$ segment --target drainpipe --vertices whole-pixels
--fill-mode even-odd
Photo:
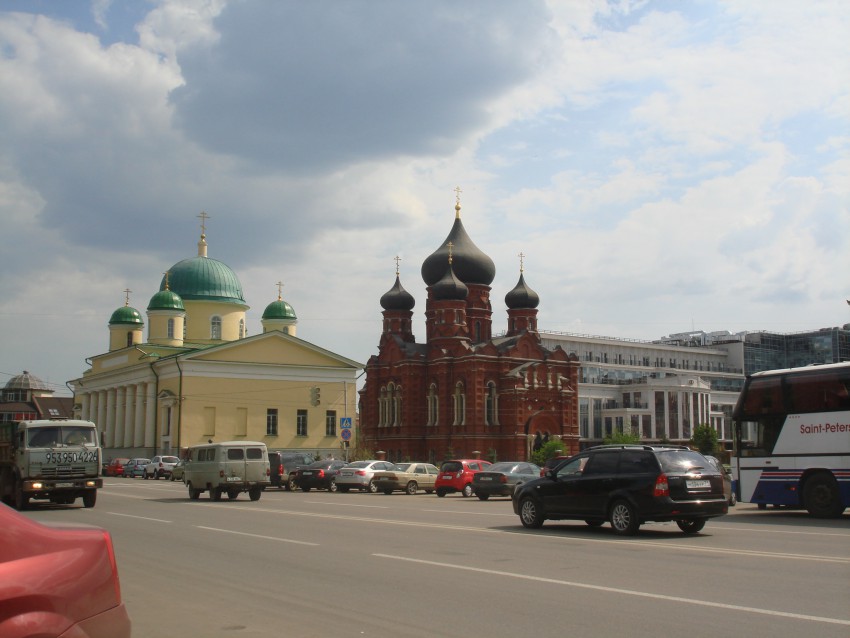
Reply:
[[[183,371],[180,365],[179,355],[175,360],[179,373],[178,396],[178,415],[176,427],[176,435],[178,454],[180,450],[180,441],[182,418],[182,407],[183,397],[182,393],[183,375]]]

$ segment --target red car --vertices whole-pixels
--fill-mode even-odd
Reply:
[[[435,491],[439,497],[443,497],[448,493],[461,492],[464,497],[472,496],[474,492],[472,484],[473,475],[489,467],[491,462],[478,459],[457,459],[443,462],[440,468],[440,472],[435,483]]]
[[[131,623],[121,597],[120,586],[112,540],[107,530],[91,527],[48,527],[32,520],[0,504],[0,636],[7,638],[43,637],[106,638],[130,638]]]
[[[113,458],[107,465],[104,471],[104,476],[123,476],[124,472],[124,465],[128,463],[131,459],[127,458]]]

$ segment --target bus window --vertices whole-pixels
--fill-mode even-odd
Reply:
[[[850,394],[847,387],[836,373],[828,374],[813,374],[797,377],[788,377],[786,381],[790,400],[789,412],[796,413],[802,413],[850,410]]]
[[[743,405],[743,415],[750,416],[779,413],[784,411],[781,389],[781,379],[776,377],[770,377],[761,379],[752,379],[746,389],[745,398]]]

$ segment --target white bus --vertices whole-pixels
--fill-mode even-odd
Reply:
[[[758,504],[761,508],[768,505],[802,507],[816,518],[838,518],[850,504],[850,362],[761,372],[747,377],[733,414],[734,441],[735,447],[731,460],[738,500]]]

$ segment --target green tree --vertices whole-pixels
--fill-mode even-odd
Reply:
[[[640,435],[638,433],[631,431],[616,431],[603,439],[603,444],[633,444],[640,443],[641,439]]]
[[[691,444],[701,453],[705,455],[716,455],[719,449],[718,436],[716,430],[708,424],[700,424],[694,428]]]
[[[540,449],[532,453],[530,461],[535,464],[541,467],[551,458],[564,454],[564,444],[561,440],[555,439],[542,445]]]

